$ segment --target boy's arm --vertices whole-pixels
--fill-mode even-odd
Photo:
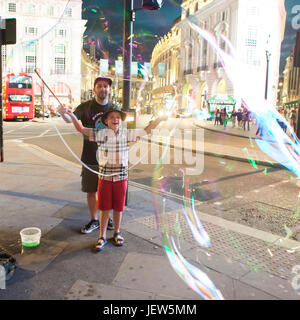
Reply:
[[[163,117],[159,117],[152,121],[150,121],[150,123],[143,129],[145,130],[147,134],[151,133],[151,130],[155,129],[159,124],[161,121],[165,121],[169,118],[166,116],[161,116]]]
[[[75,127],[77,131],[89,137],[91,133],[92,130],[90,128],[84,127],[73,113],[71,110],[67,110],[65,114],[67,114],[67,116],[69,116]]]

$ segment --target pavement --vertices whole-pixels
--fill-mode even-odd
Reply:
[[[194,204],[199,219],[210,238],[210,245],[206,247],[199,245],[191,233],[181,205],[183,198],[162,191],[154,186],[149,187],[129,181],[129,201],[123,216],[121,231],[125,239],[124,247],[115,247],[110,239],[102,252],[94,253],[93,247],[97,238],[97,231],[86,235],[80,234],[80,229],[89,219],[85,196],[80,190],[80,164],[75,164],[37,147],[17,140],[5,141],[5,161],[0,164],[0,220],[0,249],[14,256],[17,261],[17,267],[12,278],[5,283],[5,289],[0,290],[0,300],[182,300],[202,300],[202,296],[192,290],[186,282],[176,273],[168,259],[161,238],[163,234],[174,238],[180,254],[193,265],[206,274],[226,300],[300,300],[300,292],[297,273],[300,267],[300,242],[275,235],[229,221],[203,211],[200,202]],[[42,230],[41,244],[35,248],[22,247],[19,233],[22,228],[36,226]],[[205,146],[200,152],[216,152],[247,159],[249,155],[225,145],[220,150],[220,145]],[[268,161],[260,153],[256,153],[257,161]],[[112,236],[112,231],[108,231],[108,239]]]
[[[230,121],[225,129],[223,125],[214,126],[213,121],[205,120],[200,120],[193,118],[189,119],[193,125],[198,131],[198,136],[194,140],[192,145],[188,147],[195,153],[202,153],[206,155],[214,156],[232,160],[254,163],[266,166],[284,168],[281,164],[275,161],[263,152],[254,142],[255,139],[261,139],[256,134],[257,126],[251,123],[250,130],[245,130],[237,127],[233,128]],[[230,140],[229,144],[224,144],[222,141],[208,142],[203,143],[204,139],[205,130],[216,132],[229,137],[232,136],[246,139],[241,148],[241,143],[239,140],[234,143]],[[165,136],[163,132],[159,135],[151,135],[151,141],[155,143],[163,145],[170,144],[172,147],[180,149],[184,147],[182,138],[170,137],[167,131]],[[137,121],[137,126],[143,127],[151,119],[151,115],[141,115]],[[149,137],[145,137],[144,140],[150,139]]]

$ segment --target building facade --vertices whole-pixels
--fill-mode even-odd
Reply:
[[[268,101],[276,106],[281,43],[284,36],[286,15],[284,0],[187,0],[182,2],[182,8],[181,21],[176,24],[181,31],[180,36],[179,67],[178,84],[180,99],[179,98],[180,109],[189,109],[190,113],[194,109],[200,109],[209,105],[208,101],[214,97],[228,101],[236,101],[237,106],[240,106],[241,97],[238,89],[233,85],[225,71],[217,54],[204,38],[191,26],[190,21],[197,21],[198,25],[214,36],[219,47],[227,53],[230,53],[230,43],[233,47],[237,58],[245,67],[245,81],[247,81],[247,72],[255,73],[259,89],[255,93],[258,98],[264,98],[267,90]],[[267,63],[269,68],[268,85],[266,87],[266,77]],[[267,52],[271,53],[268,63],[266,56]],[[225,39],[229,39],[229,43]]]
[[[170,109],[174,101],[177,109],[178,103],[178,92],[180,91],[178,87],[179,71],[179,58],[181,35],[181,31],[177,26],[177,24],[180,20],[180,18],[174,21],[171,31],[159,40],[153,51],[151,60],[153,79],[153,87],[151,100],[152,102],[152,108],[154,108],[158,111],[164,108]]]
[[[281,103],[283,107],[292,108],[298,108],[299,104],[300,90],[300,67],[295,67],[294,64],[294,56],[292,55],[288,57],[287,56],[285,68],[283,72],[283,81],[281,97]]]
[[[92,98],[93,97],[93,93],[94,81],[99,75],[99,62],[95,57],[95,52],[93,46],[90,51],[90,53],[88,53],[82,49],[81,60],[81,101],[83,102],[88,100]]]
[[[68,3],[62,0],[30,0],[26,1],[16,0],[0,0],[0,14],[2,18],[16,18],[17,22],[17,43],[13,45],[4,46],[2,51],[3,65],[3,73],[14,73],[25,72],[33,75],[35,84],[35,98],[37,104],[42,102],[46,105],[54,108],[58,106],[58,102],[48,90],[44,88],[41,82],[34,72],[36,68],[43,78],[61,102],[73,106],[79,104],[81,99],[81,55],[83,34],[85,29],[84,25],[86,21],[82,20],[82,0],[72,0]]]

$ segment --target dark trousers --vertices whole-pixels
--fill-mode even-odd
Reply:
[[[246,125],[246,121],[248,125],[248,132],[250,129],[250,121],[248,120],[244,120],[244,130],[247,130],[245,129]]]

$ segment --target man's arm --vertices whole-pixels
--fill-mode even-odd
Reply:
[[[91,133],[91,129],[83,126],[77,118],[73,113],[71,110],[67,110],[65,114],[70,118],[74,125],[77,131],[89,137]]]

